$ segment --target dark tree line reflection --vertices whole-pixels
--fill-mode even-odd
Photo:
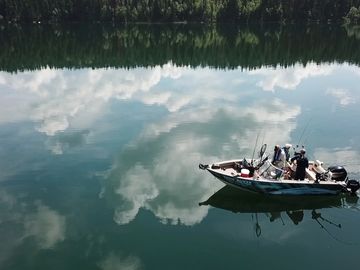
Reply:
[[[0,5],[0,19],[17,22],[18,21],[101,21],[134,22],[172,22],[176,21],[217,22],[251,22],[266,21],[291,22],[296,21],[300,22],[309,21],[341,21],[345,16],[350,14],[349,19],[352,19],[358,15],[359,0],[220,0],[106,0],[24,0],[20,1],[8,0],[1,0]]]
[[[347,62],[359,65],[360,61],[360,29],[355,26],[323,25],[268,25],[239,26],[227,25],[209,26],[198,24],[146,25],[138,24],[134,25],[106,26],[98,24],[91,24],[81,25],[68,25],[10,26],[3,27],[0,31],[0,70],[14,72],[22,70],[30,70],[42,68],[47,66],[55,68],[82,68],[86,67],[97,68],[103,67],[122,68],[162,65],[170,61],[179,66],[206,66],[231,69],[239,67],[251,69],[263,66],[288,66],[297,63]]]

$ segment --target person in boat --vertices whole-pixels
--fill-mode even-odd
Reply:
[[[286,155],[284,151],[279,145],[275,145],[274,149],[274,153],[272,161],[272,164],[277,167],[283,169],[286,165]]]
[[[279,145],[275,145],[274,149],[274,153],[272,163],[274,166],[278,168],[277,170],[276,168],[276,174],[275,178],[279,178],[284,170],[286,166],[286,155],[284,151]]]
[[[286,143],[288,144],[284,144],[286,145],[282,148],[285,154],[286,160],[286,161],[290,161],[290,149],[292,146],[293,145]]]
[[[296,156],[292,158],[291,161],[292,162],[296,161],[296,168],[294,180],[304,180],[305,178],[306,168],[308,168],[309,164],[307,157],[305,155],[306,151],[305,149],[301,149],[299,155],[294,155]]]

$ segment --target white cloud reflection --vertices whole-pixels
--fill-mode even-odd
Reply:
[[[139,258],[134,256],[127,256],[127,257],[119,255],[115,255],[114,253],[111,253],[102,261],[98,264],[101,270],[139,270],[143,268],[141,262]]]
[[[333,96],[338,101],[340,105],[345,106],[355,103],[356,101],[355,97],[352,96],[349,90],[345,89],[341,89],[337,88],[336,89],[332,88],[330,89],[328,89],[326,93],[329,95]]]
[[[119,224],[127,224],[134,219],[141,208],[149,210],[162,222],[168,224],[176,224],[193,225],[201,222],[208,212],[208,207],[199,207],[197,203],[205,200],[220,188],[223,184],[211,178],[211,176],[196,168],[199,162],[208,162],[236,157],[250,155],[258,132],[263,129],[266,134],[266,142],[270,144],[287,142],[290,138],[290,133],[295,127],[294,119],[302,111],[296,106],[290,107],[279,100],[270,101],[258,101],[239,110],[237,106],[227,106],[224,110],[221,106],[209,108],[192,108],[171,114],[157,123],[150,123],[139,137],[119,158],[115,164],[108,180],[109,184],[106,192],[111,193],[114,189],[119,201],[115,203],[114,220]],[[125,161],[129,155],[134,160],[129,165]],[[218,133],[213,131],[218,129]]]
[[[56,245],[65,240],[66,226],[66,218],[55,210],[47,206],[40,201],[32,202],[26,201],[26,196],[19,194],[15,195],[10,193],[5,188],[0,191],[0,265],[10,257],[16,254],[16,249],[26,241],[33,241],[38,249],[52,249],[56,248]]]
[[[139,101],[149,105],[162,105],[170,112],[176,112],[194,104],[205,104],[209,106],[219,101],[230,102],[235,98],[239,98],[240,93],[227,90],[224,86],[243,87],[246,81],[242,70],[224,71],[216,71],[208,68],[193,70],[187,67],[178,67],[170,63],[164,65],[149,68],[125,69],[106,69],[58,70],[47,68],[39,70],[14,74],[0,72],[0,84],[3,89],[0,101],[0,123],[32,120],[37,123],[37,130],[49,136],[53,136],[72,127],[79,129],[87,128],[103,113],[106,103],[111,99],[130,99]],[[249,71],[248,74],[259,76],[258,86],[265,90],[273,91],[277,86],[286,89],[293,89],[305,79],[311,77],[328,75],[337,68],[337,64],[321,65],[310,63],[305,66],[298,64],[291,67],[261,68]],[[167,78],[174,80],[182,77],[175,89],[169,89],[165,84],[161,84],[162,79]],[[342,93],[342,104],[350,102]],[[358,70],[349,66],[348,69],[358,73]],[[241,91],[243,95],[246,91]]]
[[[262,77],[257,84],[261,88],[266,91],[274,91],[276,87],[291,90],[295,89],[303,80],[310,77],[330,75],[334,70],[336,66],[334,65],[318,65],[314,63],[309,63],[305,66],[300,64],[296,64],[291,67],[277,67],[272,69],[266,68],[262,68],[250,71],[249,70],[249,74],[256,75],[261,75]]]
[[[87,123],[94,120],[100,113],[104,104],[111,98],[126,99],[132,98],[138,92],[147,92],[163,78],[169,77],[175,79],[181,75],[182,69],[176,67],[169,63],[161,67],[159,66],[152,68],[140,68],[132,70],[108,70],[104,69],[94,70],[89,69],[68,71],[69,70],[55,70],[48,68],[31,72],[25,72],[18,74],[11,74],[4,72],[0,72],[0,78],[1,84],[5,85],[7,91],[4,93],[3,106],[0,110],[1,122],[28,120],[29,116],[34,121],[38,122],[38,131],[42,132],[50,136],[54,136],[57,132],[66,130],[75,123],[80,123],[84,121],[76,121],[76,118],[80,116]],[[21,106],[13,107],[15,99],[22,102]],[[84,116],[84,111],[91,115]]]
[[[326,166],[335,165],[340,165],[345,166],[347,171],[353,174],[360,175],[360,163],[359,165],[360,157],[360,153],[351,147],[344,147],[342,148],[334,148],[330,149],[326,148],[319,148],[315,149],[314,154],[315,158],[323,161]]]
[[[214,180],[206,173],[197,169],[198,162],[210,163],[214,161],[239,157],[251,156],[256,137],[260,132],[263,141],[271,145],[290,142],[290,134],[296,127],[296,118],[301,114],[301,107],[294,105],[290,106],[279,99],[259,96],[255,101],[242,101],[248,90],[242,70],[227,71],[204,69],[191,70],[186,67],[176,67],[170,63],[161,67],[113,70],[113,69],[54,70],[48,69],[14,75],[0,72],[0,83],[5,88],[4,100],[0,100],[0,123],[32,119],[38,123],[38,130],[50,136],[56,135],[68,129],[87,130],[97,118],[101,117],[109,99],[129,99],[149,105],[163,106],[169,112],[166,116],[146,125],[141,133],[119,157],[114,164],[102,196],[109,199],[114,206],[114,220],[119,224],[126,224],[134,220],[141,208],[151,211],[162,223],[192,225],[201,222],[208,212],[208,207],[199,207],[197,203],[205,200],[222,186],[220,182]],[[297,65],[287,68],[261,68],[247,73],[259,77],[259,85],[263,90],[272,91],[277,87],[288,89],[294,89],[304,80],[311,77],[330,75],[337,65],[317,65],[312,63],[305,66]],[[64,219],[45,207],[39,207],[36,213],[28,217],[26,229],[28,235],[34,236],[42,247],[50,248],[63,240]],[[49,140],[47,147],[55,154],[62,154],[68,143],[68,138]],[[45,239],[37,236],[41,229],[55,228],[44,234]],[[76,136],[79,142],[86,140],[87,133],[80,133]],[[23,105],[12,109],[13,100]],[[181,78],[175,87],[169,82]],[[45,222],[43,216],[52,221]]]
[[[101,114],[105,103],[112,98],[136,100],[151,105],[162,105],[170,113],[165,117],[147,125],[139,136],[114,165],[105,194],[114,193],[114,220],[119,224],[126,224],[132,221],[141,209],[150,210],[162,223],[192,225],[201,222],[208,212],[208,207],[199,207],[197,203],[205,200],[222,186],[220,182],[212,180],[209,175],[197,169],[198,163],[251,155],[256,136],[260,132],[268,144],[285,143],[289,141],[291,132],[295,127],[295,119],[301,111],[299,106],[290,106],[277,99],[262,99],[244,104],[240,101],[247,91],[235,91],[231,84],[237,87],[244,87],[241,70],[227,71],[218,71],[205,68],[193,71],[186,67],[175,67],[171,63],[161,67],[133,70],[106,70],[58,71],[58,76],[52,77],[57,83],[58,88],[45,90],[33,82],[31,90],[39,94],[40,101],[32,104],[31,117],[40,123],[38,130],[52,136],[71,127],[86,128],[85,123],[89,123]],[[170,83],[164,84],[159,83],[163,77],[173,79],[182,78],[176,85],[176,89],[169,88]],[[50,148],[54,154],[61,154],[65,147],[57,140]],[[133,157],[130,164],[125,163],[129,155]],[[91,107],[92,112],[88,115],[83,112],[88,112]]]
[[[65,217],[61,215],[55,211],[44,205],[38,202],[37,211],[32,214],[26,215],[25,220],[25,237],[34,236],[39,245],[40,249],[49,249],[54,247],[58,243],[64,241],[65,237]]]

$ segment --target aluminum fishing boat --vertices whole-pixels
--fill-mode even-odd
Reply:
[[[349,179],[345,168],[341,166],[330,166],[326,171],[322,162],[318,160],[314,161],[309,161],[309,166],[306,170],[306,176],[304,180],[295,180],[293,176],[295,171],[294,164],[290,164],[283,170],[274,166],[265,154],[266,145],[262,146],[258,159],[237,159],[218,162],[209,165],[199,164],[200,169],[206,170],[227,185],[244,190],[253,192],[277,195],[336,195],[342,193],[347,193],[356,194],[356,191],[360,188],[360,184],[357,180]]]

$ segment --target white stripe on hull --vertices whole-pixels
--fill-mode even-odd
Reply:
[[[212,170],[209,170],[214,176],[227,185],[243,190],[253,192],[277,195],[337,195],[343,191],[343,186],[340,184],[316,184],[307,182],[295,181],[279,182],[281,181],[269,181],[255,180],[251,178],[232,177]],[[298,185],[300,187],[294,187],[294,185]],[[319,187],[322,185],[324,187]]]

